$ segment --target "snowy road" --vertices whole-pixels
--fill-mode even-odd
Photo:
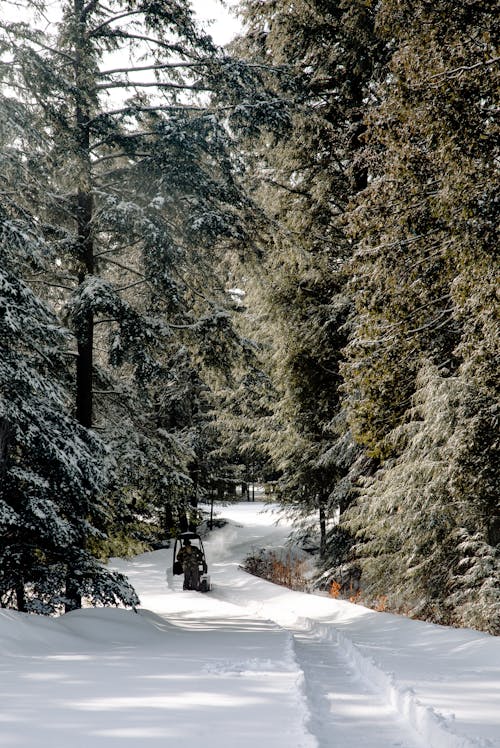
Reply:
[[[233,529],[228,528],[220,533],[221,537],[232,540],[212,550],[215,557],[211,568],[214,588],[210,597],[239,605],[244,609],[275,620],[290,635],[294,659],[299,673],[298,682],[299,686],[298,699],[301,694],[304,701],[305,729],[314,739],[310,744],[323,748],[338,746],[342,748],[357,748],[361,746],[414,748],[425,745],[404,722],[393,707],[364,682],[349,662],[340,645],[298,623],[296,615],[284,606],[278,613],[274,605],[268,610],[268,601],[273,601],[276,593],[294,598],[295,594],[247,575],[239,567],[239,563],[250,551],[260,547],[282,547],[290,530],[289,525],[283,520],[275,527],[272,514],[264,513],[259,517],[252,506],[248,505],[221,508],[222,515],[231,517],[234,522],[242,525],[235,534]],[[283,746],[298,745],[303,743],[283,741]],[[265,746],[282,745],[278,742],[264,742]]]
[[[182,591],[182,580],[171,576],[171,551],[156,551],[116,565],[128,574],[142,600],[140,615],[121,610],[82,610],[52,621],[0,610],[0,746],[27,748],[154,748],[176,746],[183,748],[379,748],[490,748],[500,745],[500,640],[474,631],[460,631],[399,618],[321,596],[296,593],[248,575],[239,568],[239,563],[251,549],[282,545],[289,529],[284,521],[275,527],[274,517],[260,512],[260,504],[242,504],[219,509],[232,523],[214,533],[205,545],[214,589],[208,594]]]

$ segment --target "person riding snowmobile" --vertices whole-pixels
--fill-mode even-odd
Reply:
[[[184,577],[183,589],[192,590],[198,590],[200,581],[200,571],[199,566],[203,559],[201,551],[196,547],[191,545],[190,539],[184,539],[184,544],[179,551],[177,555],[177,559],[182,565]]]

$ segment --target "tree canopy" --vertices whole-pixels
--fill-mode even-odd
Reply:
[[[247,147],[256,192],[270,224],[257,274],[262,276],[260,305],[268,339],[275,336],[270,369],[276,392],[274,430],[270,448],[280,469],[283,499],[310,517],[315,506],[321,530],[324,580],[333,580],[345,590],[361,576],[361,593],[369,604],[381,599],[393,609],[437,620],[498,630],[498,498],[491,479],[498,456],[495,436],[498,414],[498,264],[497,259],[498,129],[494,114],[498,101],[496,3],[411,2],[243,3],[247,32],[237,47],[244,56],[267,65],[273,84],[290,106],[290,124],[286,131],[271,130]]]
[[[318,536],[319,586],[334,583],[346,596],[355,587],[363,602],[445,623],[499,631],[498,396],[498,59],[497,3],[493,1],[244,0],[240,7],[244,32],[224,51],[198,28],[188,0],[169,2],[64,0],[58,9],[25,0],[23,21],[14,20],[8,2],[0,19],[0,212],[1,230],[0,343],[1,603],[46,612],[79,606],[83,601],[137,603],[127,581],[104,570],[95,559],[122,548],[133,551],[199,520],[198,503],[221,479],[271,478],[280,500]]]

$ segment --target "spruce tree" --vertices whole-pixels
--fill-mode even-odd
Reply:
[[[357,241],[357,253],[352,267],[354,291],[359,311],[350,347],[353,365],[344,372],[352,393],[352,419],[357,435],[374,453],[382,449],[384,435],[399,421],[408,407],[423,356],[453,374],[466,359],[482,361],[487,379],[491,376],[496,336],[491,326],[492,290],[496,283],[495,250],[496,129],[490,116],[497,93],[498,67],[494,52],[495,3],[461,3],[450,1],[431,5],[382,2],[377,14],[378,31],[391,39],[392,53],[390,76],[376,89],[381,103],[367,114],[365,162],[370,171],[370,183],[350,215],[351,234]]]
[[[1,97],[2,127],[0,186],[0,605],[25,611],[46,613],[74,607],[75,593],[94,603],[135,605],[139,600],[124,577],[101,567],[85,549],[85,539],[97,531],[92,524],[104,510],[102,493],[105,483],[104,444],[71,416],[69,361],[72,357],[69,332],[63,329],[55,314],[30,288],[29,281],[44,272],[55,256],[41,234],[37,219],[18,203],[8,183],[14,177],[23,181],[25,166],[9,143],[25,136],[33,126],[27,111],[14,100]],[[78,589],[68,597],[66,583],[69,569],[78,579]]]
[[[499,64],[495,49],[497,3],[489,2],[398,3],[386,0],[377,9],[377,27],[392,49],[390,75],[376,89],[380,104],[368,111],[365,158],[371,181],[353,206],[349,221],[357,251],[351,267],[357,312],[344,373],[350,399],[350,420],[357,438],[364,443],[371,454],[385,461],[381,472],[351,513],[360,541],[358,549],[370,594],[394,595],[394,604],[438,620],[466,622],[489,630],[497,630],[495,587],[499,578],[497,555],[499,528],[492,478],[497,455],[493,433],[496,427],[498,326],[494,323],[499,268],[496,259],[496,213],[498,130],[492,114],[497,102]],[[389,573],[374,577],[390,557]]]
[[[87,3],[77,0],[61,4],[62,17],[52,25],[3,21],[1,36],[11,58],[9,84],[30,110],[40,137],[25,156],[37,177],[19,197],[26,205],[34,201],[46,239],[55,247],[57,261],[43,281],[50,302],[62,313],[76,340],[75,413],[83,427],[97,429],[109,446],[114,486],[124,486],[134,502],[148,475],[149,494],[155,491],[165,503],[182,505],[193,484],[194,453],[185,432],[195,423],[175,423],[179,434],[167,432],[157,416],[166,405],[171,387],[186,373],[185,362],[191,355],[194,369],[225,368],[237,343],[223,303],[224,295],[214,271],[219,241],[229,246],[246,241],[242,218],[248,206],[235,182],[236,162],[228,153],[227,112],[207,105],[209,90],[239,80],[239,72],[197,27],[186,0],[169,3]],[[253,106],[244,115],[245,93],[239,91],[240,117],[255,113]],[[155,488],[151,484],[153,475],[159,476]]]
[[[360,505],[350,509],[350,527],[357,535],[356,555],[363,569],[362,584],[364,600],[371,604],[384,599],[384,605],[390,609],[442,623],[480,628],[497,635],[500,630],[499,603],[500,558],[495,537],[496,481],[498,413],[474,384],[459,376],[442,376],[435,366],[429,365],[419,373],[413,407],[404,423],[391,432],[389,439],[396,456],[386,460],[382,469],[364,484]]]
[[[243,2],[245,37],[235,46],[241,53],[266,69],[290,121],[279,129],[262,130],[261,140],[249,146],[254,188],[269,222],[258,277],[263,279],[260,306],[273,351],[268,367],[277,396],[270,447],[281,478],[282,497],[301,514],[318,514],[322,553],[327,554],[326,535],[327,521],[348,505],[352,497],[348,475],[358,454],[343,413],[342,377],[339,368],[348,334],[353,302],[347,289],[346,265],[352,250],[344,230],[343,220],[350,198],[366,186],[366,168],[359,158],[360,142],[365,125],[362,120],[363,102],[370,97],[370,85],[383,65],[384,51],[374,32],[374,10],[364,2],[343,3],[307,2],[290,3],[285,0],[273,3]]]

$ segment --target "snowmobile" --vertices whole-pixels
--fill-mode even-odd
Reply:
[[[182,532],[175,539],[173,553],[173,575],[183,575],[183,567],[182,562],[177,560],[177,555],[185,540],[189,540],[192,546],[196,548],[200,551],[201,555],[199,562],[199,582],[197,590],[201,592],[206,592],[210,591],[211,587],[210,577],[207,573],[207,565],[204,547],[200,536],[194,532]]]

